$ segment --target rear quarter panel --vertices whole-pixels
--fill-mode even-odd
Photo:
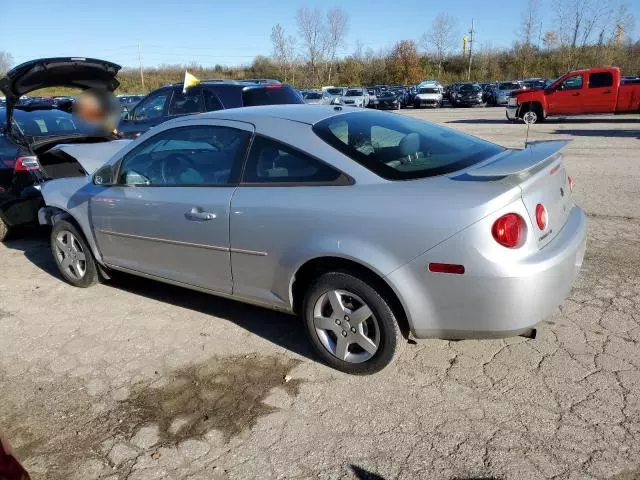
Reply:
[[[640,84],[623,84],[619,86],[616,110],[617,113],[640,113]]]

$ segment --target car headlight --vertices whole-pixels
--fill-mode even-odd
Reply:
[[[516,107],[518,104],[517,98],[511,97],[508,100],[508,106],[512,107]]]

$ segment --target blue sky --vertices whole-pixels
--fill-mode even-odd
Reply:
[[[57,56],[90,56],[111,60],[126,66],[138,66],[138,42],[141,46],[144,66],[195,62],[205,65],[223,64],[234,65],[249,63],[256,54],[271,54],[270,32],[273,25],[280,22],[291,35],[295,33],[295,11],[299,6],[320,7],[342,6],[350,16],[350,30],[343,53],[352,53],[357,41],[375,50],[389,48],[399,39],[417,39],[428,29],[433,18],[439,11],[445,11],[459,20],[461,30],[468,30],[472,16],[475,20],[477,45],[489,43],[495,47],[511,46],[526,0],[454,0],[449,2],[440,0],[396,0],[390,1],[344,0],[333,2],[303,2],[292,0],[244,1],[222,0],[46,0],[6,0],[0,20],[0,50],[11,52],[17,64],[36,57]],[[551,0],[543,0],[543,30],[552,28]],[[630,8],[640,23],[640,0],[629,0]]]

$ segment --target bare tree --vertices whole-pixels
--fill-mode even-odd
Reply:
[[[349,16],[341,7],[334,7],[327,12],[326,39],[326,51],[328,55],[329,64],[328,73],[328,82],[330,85],[331,81],[332,70],[339,48],[344,47],[344,41],[348,32]]]
[[[521,13],[521,22],[518,34],[522,45],[530,47],[534,45],[540,33],[541,24],[540,7],[540,0],[528,0],[525,10]]]
[[[435,18],[432,23],[430,30],[421,36],[421,44],[428,50],[433,50],[436,57],[436,61],[438,68],[438,75],[441,75],[442,66],[450,52],[456,46],[458,39],[458,25],[456,19],[445,13],[440,13]]]
[[[297,10],[296,19],[300,36],[304,47],[314,83],[319,81],[318,68],[325,58],[326,38],[325,31],[325,27],[321,10],[319,8],[311,9],[307,7],[302,7]]]
[[[273,55],[279,66],[286,83],[289,79],[289,74],[293,72],[293,67],[295,60],[296,38],[292,36],[286,36],[285,30],[280,24],[276,24],[272,29],[271,36],[270,35],[273,47]]]
[[[610,15],[612,1],[608,0],[556,0],[555,5],[557,29],[559,36],[561,45],[573,48],[580,46],[585,46],[593,40],[593,34],[598,31],[598,26],[605,22],[608,15]]]
[[[3,51],[0,51],[0,74],[4,74],[5,73],[10,69],[13,64],[13,58],[11,54],[7,52]]]

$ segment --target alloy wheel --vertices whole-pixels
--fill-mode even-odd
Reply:
[[[525,113],[524,114],[522,118],[525,124],[534,124],[538,121],[538,116],[536,112],[532,110],[530,110]]]
[[[320,342],[331,354],[341,360],[352,363],[362,363],[372,358],[378,350],[380,343],[380,328],[377,320],[371,309],[360,297],[346,290],[330,290],[319,297],[314,306],[313,315],[313,323]]]
[[[63,271],[72,278],[76,280],[80,280],[85,276],[87,267],[86,256],[81,243],[69,230],[61,230],[56,237],[54,245],[56,256],[61,269]]]

